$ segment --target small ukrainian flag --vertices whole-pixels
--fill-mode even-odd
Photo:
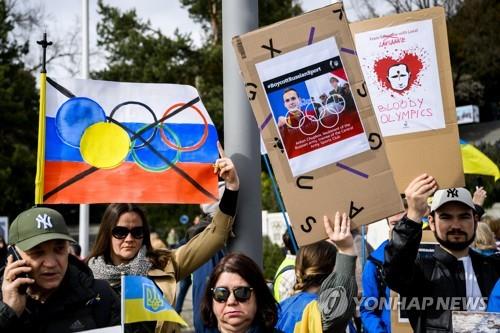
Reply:
[[[469,174],[477,174],[484,175],[493,176],[496,182],[500,177],[500,172],[499,168],[496,163],[478,149],[472,145],[462,140],[460,142],[464,173]]]
[[[124,275],[122,278],[122,299],[123,323],[130,323],[148,321],[166,321],[179,323],[184,326],[188,326],[187,324],[168,302],[161,291],[152,280],[142,276]]]

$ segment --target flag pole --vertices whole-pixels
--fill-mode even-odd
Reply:
[[[271,180],[276,199],[279,205],[283,215],[287,229],[288,234],[289,234],[292,245],[293,248],[296,253],[298,252],[298,246],[295,239],[293,232],[291,229],[290,224],[286,215],[285,208],[275,180],[274,177],[272,169],[271,169],[267,154],[262,154],[264,160]]]
[[[48,46],[52,45],[52,42],[47,42],[47,34],[43,33],[43,39],[37,42],[42,48],[42,66],[40,76],[40,90],[39,113],[39,121],[37,155],[37,165],[35,183],[35,205],[43,204],[44,183],[45,148],[46,106],[46,50]]]
[[[81,73],[82,79],[89,79],[89,0],[82,0],[82,56]],[[87,257],[89,250],[89,204],[79,204],[79,237],[78,241],[81,248],[81,253],[82,257]]]

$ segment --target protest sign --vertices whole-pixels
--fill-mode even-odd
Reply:
[[[385,146],[366,90],[342,4],[337,3],[273,25],[233,38],[233,44],[253,111],[256,119],[290,218],[295,237],[300,246],[326,238],[323,223],[323,215],[333,218],[335,211],[345,212],[351,217],[353,227],[373,222],[392,215],[403,210],[401,200],[393,179],[385,152]]]
[[[41,93],[41,105],[45,106],[45,114],[40,113],[39,152],[37,174],[37,203],[98,203],[121,202],[148,203],[207,203],[217,199],[217,177],[213,172],[213,162],[218,158],[216,129],[195,88],[187,85],[134,83],[88,80],[47,78],[46,94]]]
[[[398,188],[402,193],[412,179],[423,173],[432,174],[437,180],[441,188],[464,186],[464,180],[459,141],[444,11],[440,6],[434,8],[358,22],[350,24],[359,60],[366,82],[366,86],[373,104],[376,117],[385,140],[387,153]]]
[[[370,149],[368,141],[351,93],[336,41],[334,37],[328,38],[256,64],[258,74],[267,96],[268,103],[279,131],[281,141],[289,161],[293,176],[297,176],[330,164]]]

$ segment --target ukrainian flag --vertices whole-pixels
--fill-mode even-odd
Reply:
[[[463,163],[464,173],[469,174],[477,174],[484,175],[493,176],[496,182],[500,177],[500,173],[499,168],[494,162],[478,149],[472,145],[460,139],[462,159]]]
[[[130,276],[122,276],[122,282],[123,320],[124,323],[130,323],[148,321],[164,321],[175,322],[187,327],[186,323],[174,309],[165,298],[160,289],[156,286],[152,280],[142,276]]]

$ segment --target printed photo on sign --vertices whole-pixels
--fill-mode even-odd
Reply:
[[[432,23],[431,19],[355,34],[355,40],[356,48],[361,66],[369,91],[379,125],[384,136],[400,135],[436,129],[445,128],[443,106]]]
[[[266,92],[268,102],[293,174],[295,176],[314,170],[368,150],[369,146],[359,114],[354,101],[347,76],[344,70],[335,39],[333,37],[256,64],[257,72]]]

